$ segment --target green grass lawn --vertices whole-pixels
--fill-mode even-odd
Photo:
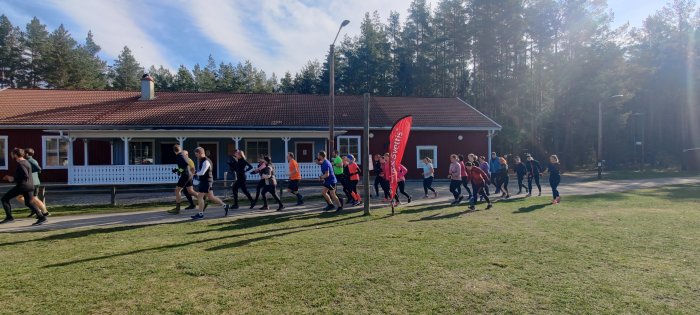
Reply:
[[[603,175],[603,180],[624,180],[645,179],[670,178],[700,176],[700,172],[683,171],[676,169],[647,169],[643,171],[639,170],[627,170],[604,172]],[[589,180],[597,180],[597,173],[592,172]]]
[[[331,313],[442,313],[453,314],[476,313],[664,313],[700,314],[700,187],[682,186],[653,190],[564,198],[563,205],[549,206],[546,197],[498,202],[493,210],[465,213],[465,207],[430,206],[401,208],[394,217],[384,208],[365,218],[360,212],[337,215],[322,213],[294,214],[242,219],[224,219],[138,227],[117,227],[47,232],[0,234],[0,314],[102,314]]]

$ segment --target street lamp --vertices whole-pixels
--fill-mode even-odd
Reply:
[[[598,108],[598,130],[597,157],[598,175],[598,179],[602,179],[603,149],[602,116],[602,105],[603,101],[599,101]],[[611,99],[624,97],[624,95],[619,94],[617,95],[610,96],[607,100]]]
[[[335,55],[334,46],[337,39],[342,28],[348,25],[351,22],[348,20],[343,20],[340,26],[333,42],[330,46],[329,62],[330,66],[330,77],[329,92],[331,103],[330,101],[329,122],[329,142],[328,151],[331,152],[334,147],[334,113],[335,109],[334,98],[334,71]]]

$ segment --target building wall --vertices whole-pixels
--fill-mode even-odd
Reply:
[[[409,171],[407,178],[412,179],[420,179],[422,172],[418,165],[417,146],[437,146],[436,170],[435,175],[436,179],[447,179],[449,163],[449,156],[452,154],[462,154],[466,155],[472,153],[479,155],[487,155],[488,147],[488,131],[419,131],[413,130],[410,134],[406,149],[401,163],[406,166]],[[382,154],[389,151],[389,138],[390,130],[369,130],[374,136],[370,140],[370,154]],[[362,135],[363,131],[350,131],[346,135]],[[367,157],[368,153],[363,153],[363,158]],[[462,140],[457,139],[461,134]]]

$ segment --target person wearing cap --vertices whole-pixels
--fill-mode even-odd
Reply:
[[[348,183],[350,187],[349,188],[350,194],[353,199],[353,206],[356,206],[362,203],[361,197],[357,191],[357,187],[360,181],[361,169],[356,162],[355,157],[351,154],[346,156],[347,163],[344,168],[347,173],[349,179]]]
[[[533,158],[529,153],[525,156],[527,161],[526,166],[528,181],[528,193],[525,197],[530,197],[532,194],[532,186],[533,178],[535,182],[538,189],[538,196],[541,196],[541,192],[540,177],[542,170],[538,161]]]
[[[484,187],[488,185],[490,181],[488,174],[479,167],[474,166],[472,163],[468,163],[464,166],[466,166],[472,186],[472,198],[470,201],[469,209],[474,212],[477,201],[477,196],[480,195],[488,204],[486,210],[490,209],[494,206],[489,199],[485,192]]]
[[[295,156],[293,152],[288,152],[287,157],[288,161],[289,173],[289,178],[288,191],[297,197],[297,207],[304,204],[303,196],[299,192],[299,184],[301,180],[301,175],[300,168],[296,160],[295,161]]]

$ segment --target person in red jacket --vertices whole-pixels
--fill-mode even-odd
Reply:
[[[490,182],[489,176],[479,167],[469,162],[468,161],[465,165],[467,169],[472,186],[472,198],[470,201],[469,209],[474,211],[478,196],[479,194],[488,204],[485,210],[491,209],[493,206],[490,200],[485,192],[485,188]]]

